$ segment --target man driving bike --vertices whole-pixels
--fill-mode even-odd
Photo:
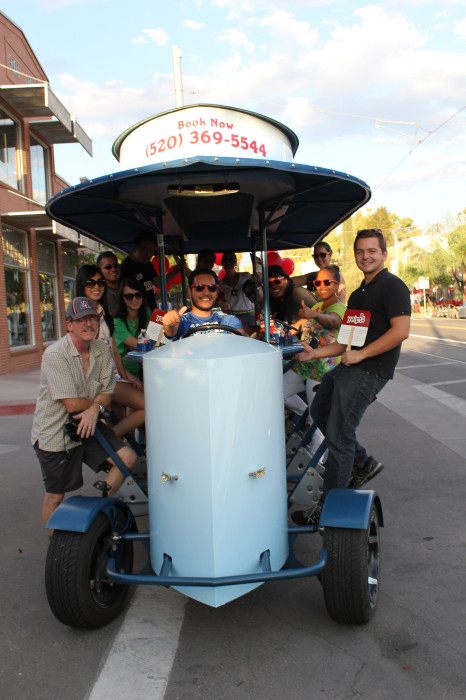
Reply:
[[[165,338],[174,341],[180,339],[190,328],[207,324],[215,324],[226,325],[238,330],[242,335],[246,335],[238,318],[214,309],[218,296],[218,278],[215,272],[207,268],[198,268],[189,275],[188,295],[192,303],[192,310],[188,312],[186,306],[181,307],[179,311],[173,310],[166,313],[163,317],[163,325]]]

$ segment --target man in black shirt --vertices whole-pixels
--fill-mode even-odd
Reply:
[[[118,291],[120,271],[120,266],[115,254],[110,251],[104,251],[98,255],[96,263],[105,279],[106,285],[105,296],[109,312],[112,317],[116,315],[118,307]]]
[[[313,509],[292,513],[293,520],[300,525],[318,525],[324,498],[332,488],[359,488],[381,471],[383,465],[370,457],[356,439],[356,430],[366,409],[393,375],[400,354],[401,344],[409,335],[411,308],[409,290],[403,282],[383,267],[387,256],[386,242],[380,229],[367,229],[358,231],[354,244],[356,264],[365,276],[362,284],[349,298],[348,309],[370,311],[371,315],[367,336],[361,348],[347,350],[347,346],[337,342],[313,350],[305,343],[305,351],[296,357],[302,360],[341,355],[341,363],[334,369],[325,374],[311,406],[311,416],[325,436],[328,449],[328,455],[324,477],[324,492],[322,501]]]
[[[157,306],[153,286],[159,286],[160,281],[154,267],[151,262],[156,250],[156,239],[150,231],[145,231],[137,234],[134,240],[134,247],[132,251],[122,263],[120,269],[120,281],[128,278],[137,280],[139,290],[145,293],[149,308],[152,310]],[[182,266],[180,261],[172,271],[166,276],[167,282],[175,276]]]

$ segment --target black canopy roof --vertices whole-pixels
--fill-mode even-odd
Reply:
[[[347,174],[314,166],[254,159],[226,158],[201,156],[146,166],[111,174],[69,188],[53,197],[45,207],[50,217],[100,241],[127,252],[131,250],[135,235],[142,230],[152,229],[156,233],[163,233],[166,248],[179,250],[182,239],[185,253],[196,252],[203,249],[246,251],[251,249],[251,235],[259,231],[262,221],[268,231],[268,248],[289,249],[312,246],[370,199],[370,188],[363,181]]]

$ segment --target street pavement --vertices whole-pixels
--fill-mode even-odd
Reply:
[[[26,415],[34,412],[36,398],[38,394],[40,379],[40,369],[33,369],[0,376],[0,416],[13,415]]]
[[[359,698],[453,700],[465,697],[464,651],[466,639],[465,572],[466,361],[463,342],[440,346],[415,337],[405,343],[397,374],[366,413],[358,434],[362,443],[386,465],[374,484],[382,498],[385,522],[382,545],[382,577],[378,609],[372,623],[362,627],[336,625],[326,614],[321,588],[316,578],[267,584],[221,608],[211,609],[170,590],[146,587],[137,588],[125,616],[103,629],[91,632],[64,627],[52,617],[45,596],[42,573],[48,544],[39,519],[42,488],[37,462],[28,440],[32,416],[20,413],[20,407],[33,404],[38,388],[39,371],[0,378],[0,485],[4,500],[0,549],[4,574],[0,595],[0,696],[14,700],[53,700],[66,694],[68,700],[141,699],[162,700],[207,700],[328,698],[334,700]],[[321,545],[317,535],[299,544],[298,553],[312,561]],[[83,493],[94,492],[87,478]],[[413,336],[429,332],[418,328]]]

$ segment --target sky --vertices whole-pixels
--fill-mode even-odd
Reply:
[[[93,159],[78,145],[55,146],[56,171],[71,184],[119,170],[119,164],[110,151],[114,141],[125,129],[145,118],[175,107],[172,46],[180,46],[185,104],[210,103],[242,108],[273,118],[293,130],[301,141],[294,162],[338,170],[360,178],[370,185],[373,194],[368,206],[373,210],[383,206],[400,217],[409,217],[422,229],[466,209],[466,0],[391,0],[374,4],[349,0],[190,0],[163,2],[157,0],[35,0],[2,0],[1,10],[21,28],[46,73],[52,89],[93,140]]]

